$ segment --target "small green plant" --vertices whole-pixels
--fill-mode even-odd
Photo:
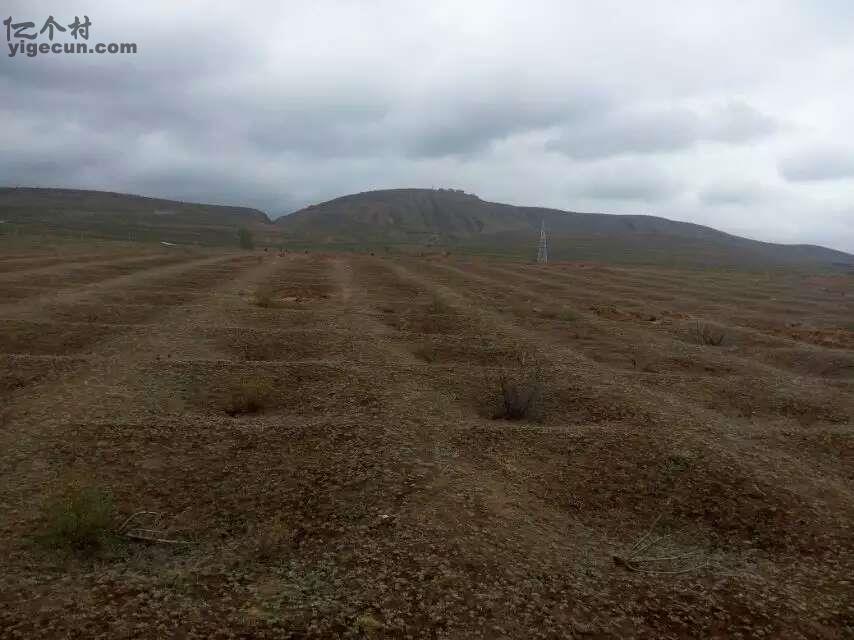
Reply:
[[[242,382],[237,388],[232,391],[225,402],[224,411],[230,416],[235,417],[241,415],[255,414],[261,412],[269,403],[270,398],[272,394],[272,388],[270,384],[263,381],[252,380]]]
[[[698,320],[695,327],[694,336],[697,344],[707,346],[718,346],[722,345],[725,338],[725,333],[722,331],[716,330],[711,326],[707,324],[701,324]]]
[[[50,547],[80,550],[99,548],[110,537],[115,513],[111,493],[97,487],[87,486],[75,481],[71,483],[57,496],[50,501],[43,512],[48,525],[42,541]]]

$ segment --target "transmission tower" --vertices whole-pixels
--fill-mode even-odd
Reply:
[[[548,241],[544,219],[541,223],[540,237],[539,240],[537,258],[537,262],[541,264],[546,264],[548,261]]]

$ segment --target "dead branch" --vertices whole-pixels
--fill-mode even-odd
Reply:
[[[701,554],[700,550],[693,551],[678,555],[666,557],[654,557],[632,558],[631,562],[650,562],[669,561],[673,561],[695,556]]]
[[[632,544],[625,553],[612,555],[614,565],[622,566],[631,571],[641,573],[651,574],[672,575],[690,572],[704,567],[709,564],[708,560],[686,567],[682,567],[674,569],[662,569],[642,566],[649,563],[673,562],[671,563],[682,564],[689,559],[693,560],[702,555],[703,551],[698,549],[684,553],[665,555],[660,554],[666,549],[659,545],[664,541],[672,537],[676,532],[665,533],[658,535],[653,534],[664,513],[663,509],[655,518],[646,532]]]
[[[118,529],[119,532],[124,532],[127,528],[129,524],[137,518],[144,515],[157,516],[156,522],[159,522],[161,514],[158,512],[143,511],[139,511],[134,513],[127,518]]]
[[[652,533],[655,527],[663,515],[664,511],[663,509],[654,520],[652,524],[646,533],[630,548],[629,553],[633,552],[640,548],[640,547]]]
[[[650,569],[634,566],[630,563],[624,563],[623,566],[632,571],[640,573],[664,575],[673,575],[687,573],[704,568],[710,563],[707,561],[696,565],[676,570],[660,570]]]
[[[161,530],[137,527],[129,529],[129,525],[138,518],[145,516],[153,517],[153,526],[158,527],[162,519],[162,514],[158,512],[144,511],[138,511],[129,516],[118,529],[118,534],[130,540],[136,540],[163,544],[184,545],[194,544],[193,542],[166,538]]]
[[[158,537],[142,533],[138,533],[134,530],[121,534],[128,539],[156,543],[178,545],[191,545],[196,543],[191,541],[177,540]]]

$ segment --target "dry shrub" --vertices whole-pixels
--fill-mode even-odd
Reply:
[[[445,315],[449,313],[450,309],[448,305],[441,297],[435,294],[432,297],[431,301],[426,310],[428,314],[435,315]]]
[[[715,329],[713,326],[697,321],[694,331],[694,337],[697,343],[702,346],[721,346],[725,338],[725,333],[721,330]]]
[[[514,359],[502,368],[497,380],[497,405],[493,415],[494,419],[518,420],[527,419],[537,419],[541,417],[544,391],[544,377],[542,368],[535,354],[524,350],[518,350]]]
[[[225,403],[224,412],[233,417],[241,415],[255,414],[261,412],[269,403],[272,392],[272,386],[267,382],[259,380],[249,380],[243,382],[231,392]]]
[[[44,513],[47,524],[42,540],[48,547],[81,550],[98,548],[107,540],[111,532],[115,513],[112,497],[110,493],[98,487],[87,486],[77,481],[72,481],[45,506]]]
[[[357,617],[354,624],[354,630],[358,633],[368,638],[381,637],[385,635],[386,626],[372,614],[364,614]]]
[[[424,310],[424,314],[419,328],[424,332],[429,333],[442,333],[446,328],[447,322],[447,318],[451,313],[451,309],[444,300],[437,295],[434,295],[429,303]]]

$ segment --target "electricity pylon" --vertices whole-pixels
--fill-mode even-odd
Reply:
[[[537,263],[544,264],[548,263],[548,244],[545,223],[544,219],[541,224],[540,236],[539,240],[537,258]]]

